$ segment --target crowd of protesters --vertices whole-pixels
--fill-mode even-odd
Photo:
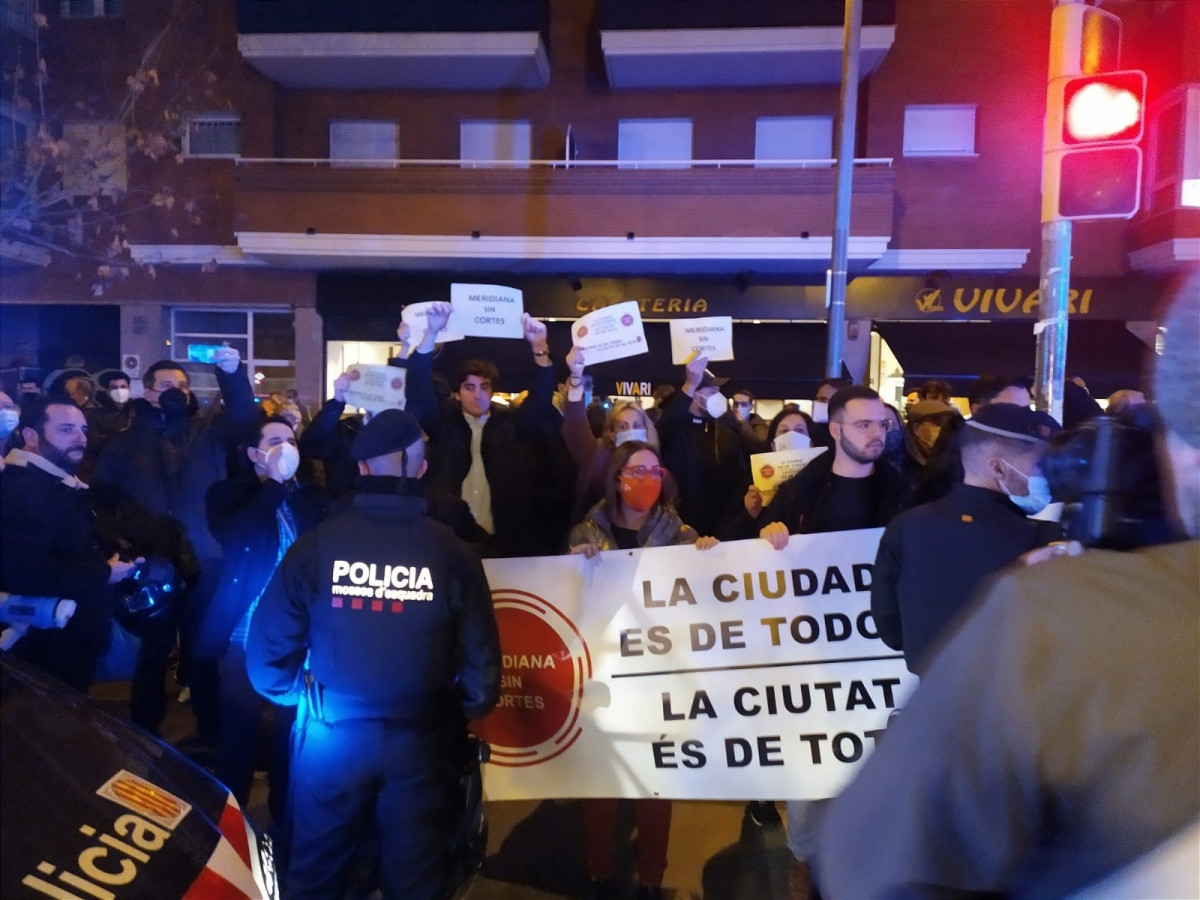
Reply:
[[[335,381],[333,395],[313,414],[292,391],[256,400],[243,362],[227,347],[214,364],[221,401],[202,411],[181,365],[163,360],[145,370],[136,399],[126,373],[67,369],[45,385],[22,386],[18,403],[0,392],[0,432],[7,453],[0,481],[0,591],[75,599],[79,609],[62,628],[26,633],[11,650],[82,690],[110,671],[114,628],[135,634],[137,647],[123,676],[131,681],[131,720],[154,735],[164,720],[167,668],[175,660],[197,721],[194,745],[211,750],[215,772],[245,806],[256,769],[266,767],[281,848],[299,847],[288,896],[336,896],[351,860],[346,854],[317,858],[311,821],[288,830],[289,735],[295,727],[295,705],[275,705],[292,690],[295,671],[281,680],[273,646],[286,630],[261,634],[304,594],[302,555],[318,557],[356,514],[369,525],[411,536],[414,520],[433,529],[421,545],[437,580],[459,578],[445,558],[520,557],[692,544],[701,552],[720,541],[761,539],[782,550],[791,535],[883,527],[870,600],[881,638],[922,675],[934,664],[944,633],[983,581],[1027,553],[1062,537],[1054,518],[1036,518],[1051,500],[1038,465],[1061,424],[1032,408],[1031,381],[1014,376],[982,376],[966,395],[969,416],[961,413],[946,382],[928,381],[897,409],[867,387],[831,378],[820,383],[808,410],[790,403],[766,422],[751,391],[698,356],[683,367],[679,384],[656,391],[653,407],[627,400],[596,407],[585,394],[586,352],[549,347],[545,325],[526,314],[522,325],[530,350],[527,390],[517,404],[495,401],[499,372],[487,359],[469,359],[452,372],[438,371],[438,338],[450,314],[449,304],[434,304],[411,353],[393,363],[407,368],[406,412],[365,417],[347,407],[348,375]],[[672,805],[656,799],[636,801],[638,897],[662,897]],[[789,897],[812,896],[817,829],[829,801],[788,802]],[[617,896],[611,849],[616,800],[592,799],[582,804],[585,857],[594,897]],[[750,475],[753,454],[810,447],[827,448],[766,501]],[[129,612],[118,599],[132,572],[152,564],[178,590],[169,608]],[[386,863],[379,873],[389,896],[441,896],[437,872],[415,883]],[[1104,413],[1081,385],[1071,384],[1064,414],[1070,427]],[[1109,414],[1127,414],[1147,400],[1132,388],[1108,398]],[[752,821],[768,827],[781,823],[773,803],[760,799],[747,808]],[[495,702],[495,687],[481,686],[464,705],[476,716]],[[477,672],[490,672],[493,636],[476,634]],[[402,511],[380,512],[380,493],[417,498]],[[250,739],[268,719],[266,751]]]

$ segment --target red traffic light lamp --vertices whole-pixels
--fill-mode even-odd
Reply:
[[[1069,79],[1063,84],[1062,107],[1062,145],[1067,146],[1116,142],[1129,143],[1140,141],[1143,133],[1146,92],[1146,75],[1137,69]]]

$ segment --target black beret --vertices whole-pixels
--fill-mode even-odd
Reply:
[[[966,425],[1005,437],[1033,442],[1046,442],[1052,434],[1060,430],[1060,424],[1048,414],[1015,404],[1005,403],[991,403],[980,408]]]
[[[402,451],[423,438],[424,434],[417,419],[412,413],[395,409],[387,409],[374,415],[359,432],[352,445],[351,456],[356,461],[367,460]]]

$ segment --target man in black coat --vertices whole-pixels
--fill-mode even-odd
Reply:
[[[1015,404],[995,403],[982,406],[960,431],[959,442],[965,477],[946,497],[914,508],[900,515],[887,526],[874,563],[871,597],[872,612],[882,641],[894,649],[903,650],[908,670],[921,675],[928,666],[939,637],[968,602],[982,582],[1026,552],[1062,536],[1056,523],[1031,520],[1026,515],[1039,511],[1050,499],[1040,488],[1045,482],[1037,473],[1037,465],[1057,424],[1050,416]]]
[[[657,425],[662,451],[662,462],[675,478],[679,489],[678,510],[681,518],[701,535],[715,535],[733,498],[743,494],[749,482],[749,454],[768,449],[760,444],[749,425],[739,422],[728,410],[728,403],[719,390],[728,378],[715,376],[707,370],[707,357],[700,356],[686,364],[686,380],[681,389],[666,399]]]
[[[246,671],[245,639],[253,609],[287,549],[322,520],[326,506],[324,492],[295,478],[300,460],[295,433],[289,421],[276,416],[263,421],[245,447],[245,462],[251,469],[214,484],[207,492],[206,503],[209,528],[225,552],[220,583],[199,624],[193,648],[196,659],[219,660],[220,721],[215,773],[244,807],[248,803],[258,756],[258,736],[264,716],[270,716],[267,768],[269,791],[268,800],[276,842],[276,859],[282,865],[287,858],[286,809],[289,735],[294,718],[294,707],[273,707],[253,689]]]
[[[492,393],[499,375],[495,365],[483,360],[466,360],[453,380],[454,396],[442,404],[437,401],[433,386],[432,355],[437,335],[445,327],[450,311],[450,304],[433,304],[426,317],[427,330],[408,362],[407,409],[415,414],[430,438],[428,484],[464,499],[477,523],[489,534],[492,554],[505,557],[542,555],[556,552],[565,535],[546,524],[562,518],[555,512],[564,506],[562,492],[573,489],[574,473],[561,477],[544,466],[536,472],[530,460],[543,455],[531,443],[546,431],[539,425],[553,413],[552,404],[556,376],[547,345],[545,324],[525,314],[523,320],[525,339],[530,343],[535,367],[528,397],[517,410],[505,410],[492,405]]]
[[[33,596],[59,597],[76,601],[77,610],[62,630],[29,630],[12,651],[84,692],[93,680],[96,662],[109,645],[112,609],[107,587],[131,575],[134,565],[102,550],[94,530],[95,518],[84,495],[88,487],[73,475],[83,460],[87,443],[87,427],[83,411],[67,397],[29,400],[24,407],[15,433],[23,446],[9,452],[0,476],[0,590]]]
[[[181,665],[188,664],[187,678],[201,742],[215,746],[219,717],[216,665],[190,665],[191,638],[220,579],[221,548],[206,527],[205,494],[212,484],[226,477],[228,455],[261,418],[247,375],[236,349],[225,347],[214,368],[224,405],[223,409],[201,415],[191,394],[189,378],[176,362],[165,360],[153,364],[143,376],[144,398],[134,401],[131,426],[108,442],[96,470],[97,493],[115,517],[117,529],[139,554],[163,556],[172,562],[188,584],[181,623]],[[131,719],[154,734],[165,716],[165,671],[174,633],[164,629],[144,637],[131,690]]]
[[[895,421],[874,390],[861,386],[842,387],[828,403],[830,436],[835,448],[818,456],[794,477],[783,484],[760,518],[760,535],[778,549],[786,547],[789,534],[806,534],[880,527],[886,525],[903,507],[910,485],[898,472],[881,459],[887,432]]]
[[[258,691],[279,704],[299,705],[292,757],[293,844],[287,879],[289,898],[337,898],[344,892],[348,866],[374,822],[378,827],[384,897],[426,900],[448,896],[446,846],[455,816],[456,753],[466,720],[490,712],[499,697],[499,640],[490,594],[480,559],[446,527],[424,516],[425,501],[409,488],[426,472],[424,437],[413,414],[389,409],[371,418],[352,446],[363,476],[350,510],[333,516],[297,541],[285,556],[251,618],[246,647],[249,677]]]

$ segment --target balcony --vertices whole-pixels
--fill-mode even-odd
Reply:
[[[238,49],[248,62],[282,87],[312,89],[542,89],[549,83],[549,66],[545,41],[548,13],[546,0],[443,0],[437,4],[415,0],[340,0],[238,0]]]
[[[240,160],[235,173],[235,230],[244,255],[274,264],[324,268],[490,269],[598,274],[732,273],[744,270],[782,274],[823,274],[830,255],[835,187],[832,160],[801,161],[687,160],[687,168],[628,168],[634,163],[610,161],[494,161],[392,160],[392,168],[337,168],[327,160]],[[894,174],[889,160],[861,160],[855,170],[850,245],[851,268],[859,272],[882,255],[891,235]]]
[[[840,83],[844,16],[843,0],[745,0],[735,4],[714,0],[604,0],[600,21],[602,50],[610,85],[615,88],[670,88],[763,85],[836,85]],[[895,32],[895,0],[864,0],[861,37],[860,78],[865,78],[877,69],[893,43]]]

